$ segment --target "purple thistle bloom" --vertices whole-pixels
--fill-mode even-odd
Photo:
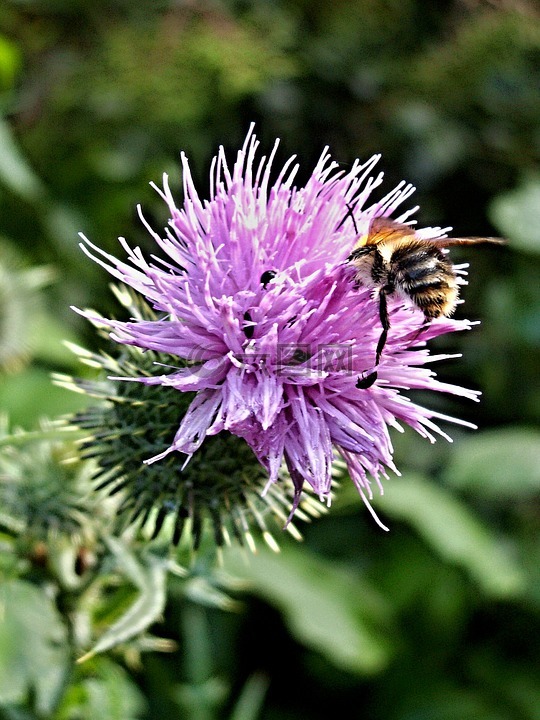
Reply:
[[[171,219],[164,238],[141,219],[168,260],[146,259],[138,248],[132,248],[120,237],[130,265],[100,250],[83,236],[83,250],[117,279],[144,295],[163,319],[156,321],[105,321],[117,342],[178,356],[185,364],[169,374],[138,378],[139,382],[197,392],[167,452],[147,460],[152,463],[174,450],[185,454],[188,461],[208,436],[225,430],[245,439],[269,474],[268,486],[276,482],[284,459],[297,492],[292,515],[306,481],[321,499],[330,499],[332,463],[336,452],[343,457],[351,477],[368,507],[373,479],[382,491],[380,479],[394,468],[389,428],[405,423],[433,442],[437,433],[448,438],[435,422],[440,419],[469,425],[411,402],[401,390],[426,389],[477,399],[477,392],[438,381],[426,364],[451,357],[430,355],[425,341],[442,334],[470,328],[471,322],[439,318],[425,325],[423,313],[406,299],[389,295],[390,331],[377,371],[377,381],[368,389],[357,388],[357,381],[373,370],[376,346],[381,333],[378,302],[371,289],[355,287],[347,258],[374,216],[390,216],[415,190],[402,182],[379,201],[368,205],[369,194],[382,182],[382,173],[371,175],[380,155],[343,171],[325,149],[305,188],[292,185],[298,166],[290,159],[272,183],[269,177],[278,142],[269,158],[256,159],[258,144],[252,127],[230,171],[222,147],[212,163],[210,200],[201,201],[193,184],[187,159],[182,153],[184,204],[177,208],[165,176],[160,194],[169,207]],[[445,231],[438,227],[417,231],[424,238],[440,237]],[[404,223],[417,207],[395,218]],[[346,217],[348,207],[354,207],[354,222]]]

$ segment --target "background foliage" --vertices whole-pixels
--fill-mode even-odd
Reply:
[[[534,0],[353,0],[272,2],[268,0],[160,0],[138,3],[125,0],[3,0],[0,11],[0,405],[7,415],[0,441],[19,427],[34,433],[34,443],[17,431],[0,459],[0,716],[13,719],[146,718],[317,719],[332,716],[381,720],[539,720],[540,694],[537,661],[540,651],[540,441],[539,420],[540,266],[540,17]],[[478,433],[452,431],[455,444],[431,446],[410,433],[395,438],[397,463],[405,477],[390,481],[376,507],[392,530],[384,535],[345,482],[329,515],[304,528],[304,544],[280,536],[281,554],[262,548],[248,564],[236,548],[226,552],[219,572],[204,550],[191,562],[182,547],[174,564],[160,545],[149,545],[134,534],[114,537],[114,508],[92,494],[87,470],[62,443],[46,441],[56,433],[48,420],[82,407],[85,399],[50,384],[50,372],[82,373],[62,339],[95,348],[98,337],[68,306],[90,306],[114,315],[116,305],[103,274],[76,247],[79,229],[113,252],[120,234],[148,249],[149,241],[133,212],[138,201],[158,225],[166,223],[165,209],[147,185],[167,171],[179,187],[179,150],[186,149],[203,196],[209,163],[219,143],[235,149],[253,119],[265,148],[281,137],[280,159],[298,152],[305,179],[325,143],[344,165],[381,151],[388,184],[404,178],[418,185],[419,224],[452,225],[459,235],[505,235],[509,246],[454,253],[473,264],[463,313],[483,320],[478,330],[449,342],[464,357],[439,369],[442,377],[483,390],[482,404],[471,406],[449,400],[441,409],[479,423]],[[73,661],[92,645],[99,652],[78,666]]]

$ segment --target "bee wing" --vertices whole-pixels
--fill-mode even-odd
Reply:
[[[407,238],[415,237],[416,233],[414,228],[403,223],[400,223],[390,218],[389,217],[376,217],[371,221],[367,235],[361,239],[357,246],[374,245],[385,242],[395,242]],[[455,245],[470,245],[483,243],[504,244],[505,240],[501,238],[491,237],[461,237],[457,238],[443,238],[429,239],[428,243],[442,247],[447,247]]]
[[[374,217],[370,224],[368,233],[364,245],[375,245],[384,242],[395,241],[406,237],[415,236],[415,231],[411,226],[401,223],[386,217]]]
[[[444,238],[430,239],[429,242],[440,247],[447,247],[457,245],[470,245],[484,243],[501,244],[505,244],[506,241],[502,238],[490,237],[472,237],[454,238]]]

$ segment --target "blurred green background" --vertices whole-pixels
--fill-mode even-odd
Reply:
[[[0,465],[3,506],[0,511],[0,717],[12,719],[153,718],[298,720],[333,717],[384,720],[540,720],[540,382],[540,12],[535,0],[335,0],[331,1],[205,0],[2,0],[0,16],[0,406],[10,420],[3,430],[43,428],[43,420],[81,408],[85,400],[50,383],[50,372],[81,373],[63,338],[96,349],[96,332],[68,308],[92,306],[105,314],[117,312],[107,276],[78,250],[78,230],[115,253],[119,234],[150,251],[151,241],[135,216],[139,201],[156,228],[166,224],[166,209],[147,183],[168,172],[180,198],[179,152],[186,150],[201,196],[207,196],[209,162],[220,144],[234,152],[253,120],[265,151],[280,137],[279,161],[297,152],[304,181],[325,144],[344,166],[382,151],[387,190],[403,177],[417,186],[418,225],[451,225],[457,235],[503,235],[508,246],[454,251],[453,257],[472,264],[459,315],[483,321],[473,332],[434,343],[437,349],[464,355],[437,368],[440,378],[483,390],[481,404],[421,396],[421,402],[478,424],[478,432],[449,428],[455,443],[430,445],[410,432],[395,438],[397,464],[404,478],[390,480],[376,507],[392,532],[383,534],[344,481],[330,514],[303,529],[302,545],[281,536],[279,556],[263,548],[248,565],[236,550],[227,551],[218,573],[202,556],[184,577],[171,577],[164,591],[164,574],[133,546],[109,545],[110,562],[97,585],[83,586],[66,565],[87,569],[79,532],[32,534],[33,518],[47,514],[20,467],[33,468],[37,484],[59,458],[22,452]],[[72,661],[82,617],[90,618],[94,642],[124,607],[157,621],[145,639],[129,637],[116,625],[116,647],[76,667]],[[56,496],[85,480],[64,472]],[[20,477],[15,495],[6,478]]]

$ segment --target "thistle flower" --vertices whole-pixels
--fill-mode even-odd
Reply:
[[[23,543],[30,545],[36,542],[48,542],[59,537],[66,537],[78,542],[90,539],[95,533],[93,527],[97,516],[95,504],[89,493],[91,487],[88,469],[82,464],[74,462],[73,446],[63,442],[25,440],[25,433],[20,429],[9,435],[6,417],[0,420],[0,440],[10,439],[12,443],[2,446],[0,454],[0,530],[21,539]],[[42,421],[41,429],[45,432],[50,429],[47,421]]]
[[[95,353],[70,345],[82,362],[103,372],[92,380],[55,375],[57,384],[85,394],[100,401],[70,418],[70,423],[85,431],[86,435],[81,444],[81,456],[94,464],[93,478],[97,491],[104,490],[119,499],[116,505],[119,529],[136,523],[150,529],[152,539],[163,531],[176,546],[184,536],[195,551],[200,547],[206,525],[210,525],[215,545],[219,547],[234,539],[254,551],[256,546],[253,530],[257,530],[271,549],[279,550],[272,530],[283,526],[294,498],[294,487],[284,471],[279,479],[262,498],[265,482],[265,471],[247,444],[241,439],[225,431],[209,438],[187,465],[175,454],[171,453],[160,462],[144,465],[144,461],[154,453],[166,450],[170,442],[171,430],[189,407],[195,396],[193,392],[180,393],[173,388],[112,381],[104,378],[105,373],[127,380],[143,375],[151,378],[158,366],[175,362],[172,356],[127,345],[117,358],[114,353]],[[117,298],[130,314],[148,322],[156,320],[156,316],[141,298],[124,288],[114,288]],[[321,505],[307,495],[296,512],[298,519],[306,521],[321,515]],[[293,537],[300,540],[301,534],[292,522],[286,528]],[[96,321],[99,333],[104,332],[101,322]]]
[[[425,326],[423,314],[404,299],[389,296],[391,330],[377,371],[378,379],[370,388],[357,387],[358,379],[370,372],[381,331],[377,299],[369,289],[355,287],[346,261],[360,232],[365,232],[374,217],[392,215],[415,189],[404,181],[377,201],[367,204],[372,191],[382,183],[383,174],[372,175],[380,155],[343,171],[325,149],[305,187],[293,185],[298,166],[291,157],[271,183],[270,176],[278,142],[269,157],[257,158],[258,142],[251,128],[231,170],[222,147],[211,165],[209,200],[202,201],[195,189],[186,156],[182,154],[184,203],[177,208],[166,175],[158,192],[169,207],[170,221],[164,237],[152,230],[139,209],[141,219],[166,259],[146,258],[139,248],[131,248],[123,237],[119,239],[130,263],[108,254],[82,236],[81,248],[115,278],[143,295],[159,315],[158,319],[105,320],[114,341],[178,358],[177,367],[150,378],[145,372],[129,380],[193,395],[186,412],[178,415],[178,427],[167,448],[144,461],[151,465],[174,453],[183,453],[187,465],[208,438],[226,431],[247,441],[267,475],[265,493],[277,483],[283,460],[296,488],[290,518],[297,507],[306,482],[323,501],[330,499],[334,452],[341,455],[359,492],[369,509],[373,481],[382,489],[381,481],[394,466],[389,428],[401,429],[404,422],[432,442],[437,434],[450,439],[436,423],[440,420],[468,424],[413,403],[402,391],[424,389],[477,399],[477,392],[439,381],[428,364],[451,356],[430,354],[425,342],[439,335],[470,328],[470,322],[439,318]],[[421,230],[422,237],[439,237],[445,232],[440,227]],[[404,223],[417,207],[394,218]],[[343,222],[353,207],[354,222]]]

